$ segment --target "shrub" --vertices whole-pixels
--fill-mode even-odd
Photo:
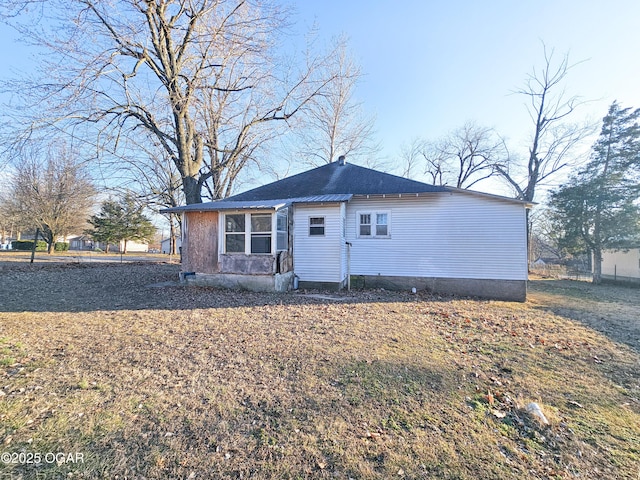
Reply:
[[[27,251],[32,251],[34,242],[33,240],[17,240],[12,242],[12,247],[14,250]],[[47,251],[47,243],[39,239],[36,245],[36,251],[39,252]]]
[[[69,250],[70,244],[67,242],[56,242],[54,245],[54,251],[59,252],[65,252]]]

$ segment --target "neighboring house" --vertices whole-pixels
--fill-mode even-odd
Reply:
[[[85,235],[77,235],[73,236],[68,236],[67,239],[69,243],[69,250],[93,250],[95,244],[93,240],[89,236]]]
[[[69,250],[92,250],[99,249],[106,252],[106,244],[103,242],[96,242],[92,240],[90,236],[84,235],[77,236],[70,236],[66,238],[70,245]],[[140,243],[135,241],[129,240],[126,249],[128,253],[148,252],[149,246],[145,243]],[[124,241],[112,244],[109,244],[109,251],[113,253],[122,251],[124,247]]]
[[[170,242],[170,238],[165,239],[161,240],[161,253],[165,254],[169,254],[171,253]],[[176,238],[176,253],[179,253],[182,243],[180,238]]]
[[[521,301],[526,300],[527,267],[526,210],[531,204],[509,198],[454,188],[430,185],[346,163],[341,156],[340,160],[219,201],[183,206],[165,211],[183,213],[182,276],[188,283],[204,284],[260,290],[287,290],[295,279],[302,288],[343,288],[351,281],[360,286],[409,289],[413,287],[439,292]]]
[[[137,242],[132,240],[126,242],[126,253],[135,253],[148,252],[150,246],[146,243]],[[124,251],[125,241],[122,240],[118,243],[114,244],[110,244],[110,252],[120,252]]]
[[[602,254],[602,276],[603,280],[611,280],[621,282],[625,282],[640,283],[640,248],[630,248],[627,250],[605,250]]]

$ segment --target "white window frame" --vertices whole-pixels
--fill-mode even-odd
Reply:
[[[253,255],[271,255],[274,249],[273,240],[273,223],[274,217],[273,213],[267,212],[263,212],[259,213],[255,212],[251,212],[249,215],[250,226],[249,224],[251,238],[250,239],[248,254]],[[267,238],[268,236],[269,242],[269,252],[251,252],[254,238]],[[253,230],[253,216],[259,216],[264,217],[269,216],[269,226],[268,230]],[[245,223],[246,226],[246,220]]]
[[[326,216],[322,216],[318,215],[312,216],[310,215],[308,218],[308,236],[311,237],[324,237],[326,234]],[[318,228],[322,227],[322,234],[312,234],[311,232],[311,228],[313,227],[314,228]],[[317,225],[312,225],[311,222],[312,219],[322,219],[323,221],[322,225],[316,224]]]
[[[364,210],[362,211],[357,211],[355,215],[355,220],[356,238],[368,239],[371,238],[384,239],[391,238],[391,212],[388,210]],[[387,223],[386,222],[387,230],[387,235],[377,235],[377,229],[378,225],[385,225],[377,223],[377,215],[386,215]],[[361,225],[369,225],[371,229],[371,235],[361,235]],[[361,224],[361,215],[369,215],[371,224]]]
[[[276,224],[274,226],[276,212],[270,211],[254,211],[250,212],[240,211],[227,211],[222,216],[222,250],[224,254],[237,255],[273,255],[275,251],[274,234],[277,242]],[[227,252],[226,238],[228,234],[244,234],[245,247],[243,252]],[[270,236],[270,252],[266,253],[251,253],[251,240],[253,235],[266,237]],[[245,228],[244,232],[226,232],[226,219],[227,215],[244,215],[245,220],[244,224]],[[271,221],[271,227],[269,231],[259,232],[253,232],[251,220],[252,215],[270,215]]]
[[[288,228],[289,216],[289,208],[284,208],[275,212],[275,231],[276,229],[275,244],[276,252],[288,251],[289,241],[289,232]],[[285,242],[284,248],[279,248],[278,241],[278,237],[280,234],[284,234]],[[284,217],[285,221],[285,229],[283,230],[278,228],[278,220],[279,216],[280,218]]]
[[[223,241],[222,243],[224,252],[230,254],[242,254],[246,253],[247,239],[247,218],[245,212],[228,212],[223,215],[222,227],[223,233]],[[244,244],[244,248],[242,252],[237,251],[227,252],[227,237],[230,235],[243,235]],[[227,215],[232,216],[238,216],[242,215],[244,219],[244,231],[231,231],[229,232],[226,230],[227,226]]]

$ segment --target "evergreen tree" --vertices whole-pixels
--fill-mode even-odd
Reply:
[[[570,252],[587,251],[593,254],[594,268],[593,283],[601,283],[602,250],[610,248],[624,248],[640,242],[640,184],[638,180],[640,173],[640,109],[621,108],[614,101],[604,119],[601,133],[593,147],[590,161],[567,183],[551,194],[551,205],[555,225],[561,233],[560,244]]]
[[[90,235],[95,242],[100,242],[106,245],[105,250],[108,254],[110,244],[119,242],[120,238],[120,224],[123,212],[121,206],[116,202],[112,200],[108,200],[102,203],[100,212],[89,219],[88,223],[94,227],[85,231],[85,234]]]
[[[110,199],[102,203],[100,212],[90,218],[88,222],[94,227],[84,233],[91,236],[95,241],[106,243],[106,252],[108,253],[110,243],[124,242],[123,254],[127,252],[127,241],[149,241],[154,234],[156,229],[150,221],[143,213],[144,206],[138,203],[132,195],[128,194],[118,202]]]

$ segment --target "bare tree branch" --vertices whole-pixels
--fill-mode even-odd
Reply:
[[[94,143],[96,152],[125,159],[131,157],[123,148],[122,136],[134,134],[164,148],[162,158],[173,163],[180,174],[186,203],[202,202],[202,192],[208,191],[214,199],[229,194],[237,177],[245,166],[256,162],[261,147],[250,142],[266,143],[281,131],[266,124],[284,122],[296,115],[315,97],[321,94],[333,79],[324,67],[329,57],[315,56],[296,72],[277,57],[278,36],[287,25],[287,14],[269,0],[257,3],[240,0],[157,0],[152,2],[133,0],[40,0],[9,0],[0,10],[6,19],[31,41],[47,49],[48,57],[42,67],[47,81],[20,82],[14,85],[15,92],[24,98],[22,123],[31,125],[32,131],[52,127],[67,132],[84,123],[85,142]],[[37,4],[47,21],[35,26],[24,7]],[[151,135],[139,135],[142,130]]]
[[[576,96],[568,97],[562,86],[570,70],[576,64],[570,64],[568,54],[556,61],[555,50],[550,50],[543,44],[544,63],[541,70],[534,68],[527,78],[523,88],[514,92],[528,98],[527,109],[533,125],[533,132],[527,158],[525,179],[518,178],[507,168],[501,166],[498,170],[505,179],[517,192],[520,199],[533,202],[538,187],[575,162],[574,149],[594,130],[594,126],[569,124],[565,122],[583,102]]]

